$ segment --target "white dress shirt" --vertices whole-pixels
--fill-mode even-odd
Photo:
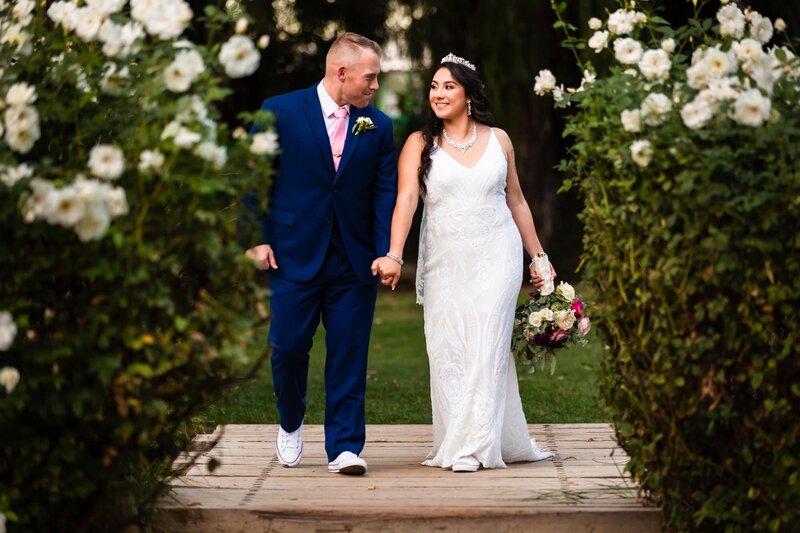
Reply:
[[[317,86],[317,91],[321,105],[321,109],[325,123],[329,139],[333,137],[335,127],[337,118],[332,114],[340,107],[345,107],[350,113],[350,104],[346,104],[345,106],[339,106],[327,92],[322,81]]]

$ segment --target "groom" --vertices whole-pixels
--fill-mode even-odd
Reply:
[[[345,33],[334,42],[327,54],[324,80],[312,87],[266,99],[261,108],[274,113],[281,149],[278,174],[273,186],[268,212],[261,222],[263,236],[261,244],[249,249],[246,254],[270,271],[271,307],[272,318],[268,341],[273,350],[271,360],[280,424],[276,447],[279,463],[295,468],[302,458],[303,440],[302,434],[310,348],[320,317],[326,330],[326,365],[325,445],[330,472],[359,475],[366,473],[367,463],[358,456],[365,444],[365,400],[367,356],[378,284],[370,269],[374,259],[388,253],[391,218],[396,195],[397,179],[391,120],[368,103],[378,86],[381,50],[376,42],[355,33]]]

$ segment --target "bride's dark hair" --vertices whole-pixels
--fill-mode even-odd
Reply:
[[[493,117],[489,109],[489,103],[485,88],[476,71],[458,63],[448,62],[443,62],[434,69],[434,74],[441,68],[447,68],[459,84],[464,88],[466,97],[471,103],[472,114],[471,118],[477,122],[491,127],[495,125]],[[434,139],[441,139],[443,128],[443,121],[436,116],[429,105],[425,122],[422,128],[422,135],[424,143],[418,174],[420,189],[423,193],[426,191],[425,180],[430,170]]]

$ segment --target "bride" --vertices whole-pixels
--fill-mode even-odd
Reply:
[[[449,468],[456,472],[473,472],[481,468],[504,468],[508,462],[545,460],[554,454],[538,448],[527,432],[510,345],[516,302],[522,281],[522,247],[531,257],[542,250],[530,210],[520,188],[511,140],[503,130],[494,127],[484,87],[472,63],[451,54],[443,58],[430,86],[429,98],[432,114],[421,132],[410,135],[399,158],[397,199],[392,221],[390,252],[373,262],[373,272],[380,275],[382,284],[395,287],[400,277],[402,254],[420,194],[424,200],[417,278],[417,301],[423,304],[426,342],[430,365],[433,420],[433,450],[423,465]],[[544,283],[530,267],[531,279],[538,288]]]

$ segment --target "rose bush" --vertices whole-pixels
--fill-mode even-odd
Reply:
[[[565,131],[572,139],[569,157],[560,167],[569,174],[564,188],[577,187],[586,202],[583,210],[585,274],[596,295],[594,315],[609,347],[603,361],[602,390],[620,442],[631,458],[628,468],[647,495],[664,508],[666,527],[678,530],[729,531],[792,530],[800,517],[800,415],[794,407],[800,400],[800,327],[794,317],[800,305],[800,150],[800,62],[780,19],[772,21],[752,9],[694,1],[695,17],[675,30],[646,3],[626,3],[604,20],[589,20],[593,33],[586,43],[568,38],[590,57],[607,50],[615,56],[609,70],[596,77],[587,61],[584,82],[576,89],[563,88],[550,72],[541,72],[536,81],[536,93],[553,95],[558,107],[572,106]],[[554,3],[559,18],[565,8]],[[700,16],[708,8],[715,18]]]
[[[182,38],[194,15],[184,0],[83,0],[46,2],[0,0],[0,234],[0,504],[0,519],[11,530],[116,531],[131,523],[145,524],[173,458],[186,446],[184,423],[234,380],[256,365],[246,348],[263,345],[255,330],[264,323],[263,290],[253,280],[253,266],[244,257],[237,220],[236,198],[255,189],[266,192],[271,173],[270,158],[278,148],[267,116],[242,115],[243,124],[258,123],[263,131],[255,141],[241,127],[232,132],[219,119],[213,104],[229,94],[226,76],[243,77],[257,70],[261,55],[246,32],[246,14],[236,8],[237,24],[222,6],[207,6],[203,17],[210,34],[227,36],[225,42],[200,45]]]

